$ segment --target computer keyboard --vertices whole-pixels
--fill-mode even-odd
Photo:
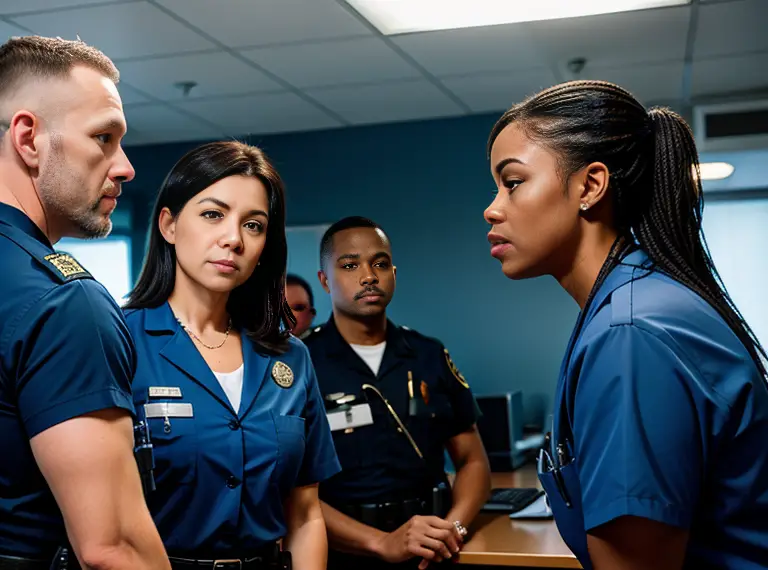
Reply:
[[[510,514],[521,510],[531,504],[543,494],[543,490],[532,488],[499,488],[492,489],[490,498],[484,506],[483,510],[503,511]]]

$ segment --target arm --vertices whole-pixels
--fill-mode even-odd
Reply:
[[[299,570],[325,570],[327,561],[327,541],[325,525],[318,495],[318,484],[294,488],[287,500],[285,506],[288,530],[286,541],[286,548],[291,552],[293,567]]]
[[[630,516],[624,516],[594,529],[588,535],[588,549],[595,570],[682,570],[684,561],[688,536],[687,531],[647,519]]]
[[[652,569],[681,570],[685,556],[688,534],[700,498],[701,478],[707,464],[706,447],[702,445],[701,421],[690,389],[696,369],[657,337],[644,329],[627,325],[614,327],[595,339],[584,358],[591,364],[582,371],[574,402],[573,423],[575,454],[579,459],[579,476],[585,525],[590,555],[596,569],[639,570]]]
[[[320,502],[328,531],[329,542],[338,550],[349,553],[365,555],[375,555],[375,546],[383,537],[386,533],[356,520],[342,513],[324,502]]]
[[[455,530],[452,524],[433,516],[415,516],[393,532],[387,533],[359,522],[323,502],[322,507],[328,530],[330,543],[339,550],[350,553],[373,556],[391,563],[403,562],[417,556],[430,560],[439,560],[452,557],[447,546],[448,544],[454,553],[459,551]]]
[[[82,566],[87,569],[166,569],[170,566],[145,504],[133,451],[131,383],[135,367],[135,357],[132,340],[118,309],[104,288],[91,280],[79,280],[55,287],[30,310],[15,331],[12,344],[22,356],[15,371],[18,407],[36,462],[61,510],[69,539]]]
[[[170,565],[145,503],[133,453],[133,431],[132,420],[126,411],[113,408],[80,416],[58,424],[38,434],[31,439],[31,447],[37,462],[62,512],[69,539],[83,569],[135,570],[169,569]]]
[[[447,444],[447,450],[457,470],[453,490],[453,505],[446,518],[449,522],[460,521],[464,526],[469,526],[489,496],[491,488],[490,468],[483,444],[475,424],[470,429],[451,438]]]

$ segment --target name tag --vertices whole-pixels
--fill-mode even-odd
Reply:
[[[148,394],[150,398],[182,398],[182,393],[180,387],[154,387],[149,387]]]
[[[158,402],[156,403],[149,403],[144,405],[146,418],[193,418],[193,407],[191,403],[176,403]]]
[[[369,404],[360,404],[351,407],[349,410],[332,412],[327,414],[327,416],[331,431],[344,430],[373,424],[373,419],[370,406]]]

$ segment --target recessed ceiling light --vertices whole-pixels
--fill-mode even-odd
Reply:
[[[437,30],[483,26],[576,17],[688,4],[689,0],[479,0],[345,0],[385,35]]]
[[[701,163],[700,166],[701,180],[719,180],[727,178],[732,175],[735,169],[733,165],[725,162],[713,162],[709,163]]]

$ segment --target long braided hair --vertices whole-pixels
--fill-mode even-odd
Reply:
[[[574,172],[594,162],[602,162],[609,169],[609,189],[612,194],[614,224],[619,236],[604,263],[587,301],[588,305],[608,274],[617,266],[628,252],[637,247],[643,249],[657,268],[696,293],[718,312],[746,348],[764,378],[766,353],[727,293],[709,253],[702,231],[703,194],[700,179],[698,157],[692,132],[682,117],[667,108],[654,108],[648,111],[627,91],[614,84],[598,81],[572,81],[544,90],[514,106],[501,117],[492,130],[487,147],[489,154],[495,140],[506,126],[515,123],[533,140],[550,147],[557,154],[560,173],[564,180]]]

